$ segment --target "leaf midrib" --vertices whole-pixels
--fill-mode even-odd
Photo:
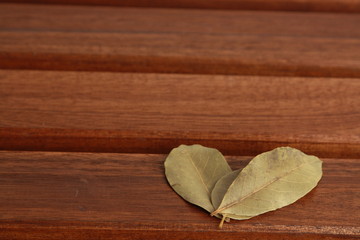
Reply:
[[[256,191],[252,192],[249,194],[245,196],[239,200],[225,206],[216,210],[212,213],[211,214],[212,216],[221,212],[239,203],[245,199],[251,196],[265,188],[275,182],[283,178],[304,165],[309,163],[310,162],[305,162],[299,165],[295,168],[288,172],[287,172],[281,176],[276,178],[274,178],[274,180],[269,182],[269,183],[262,186],[258,189]]]
[[[203,178],[195,164],[192,157],[188,151],[187,153],[190,159],[190,161],[195,169],[198,175],[201,180],[201,181],[204,186],[207,193],[210,194],[210,192],[206,184],[205,183]]]

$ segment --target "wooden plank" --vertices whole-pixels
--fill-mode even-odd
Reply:
[[[238,155],[254,155],[278,146],[289,145],[322,157],[338,157],[355,158],[359,156],[360,148],[360,83],[359,79],[321,78],[269,77],[153,74],[82,72],[31,71],[0,70],[0,149],[11,150],[33,150],[156,153],[165,153],[180,144],[198,143],[218,148],[225,154]]]
[[[261,10],[284,11],[295,11],[318,12],[335,12],[358,13],[360,12],[360,0],[277,0],[211,0],[175,0],[171,1],[163,0],[155,0],[151,1],[143,0],[124,0],[120,1],[116,0],[30,0],[0,0],[0,2],[23,3],[59,4],[68,4],[106,6],[137,7],[150,7],[173,8],[188,8],[211,9],[242,10]]]
[[[229,239],[239,238],[244,239],[358,239],[360,232],[358,221],[360,189],[358,184],[360,165],[360,159],[324,159],[323,169],[324,175],[317,188],[292,205],[245,221],[233,221],[225,225],[221,231],[218,227],[219,220],[211,217],[203,210],[184,201],[172,191],[165,178],[163,166],[165,155],[67,153],[39,152],[4,152],[0,152],[0,239],[81,239],[98,238],[135,239],[212,239],[216,238]],[[227,157],[230,165],[235,169],[245,166],[250,157]]]
[[[255,12],[165,9],[141,9],[71,6],[25,5],[2,4],[0,8],[0,64],[2,68],[19,69],[72,70],[176,73],[263,75],[290,76],[360,77],[360,56],[359,52],[360,40],[360,15],[305,13]]]

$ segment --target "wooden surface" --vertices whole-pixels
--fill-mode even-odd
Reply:
[[[170,1],[166,0],[154,0],[150,1],[146,0],[0,0],[0,2],[23,3],[59,4],[97,5],[95,6],[104,5],[111,6],[134,7],[149,7],[172,8],[189,8],[212,9],[243,10],[266,10],[285,11],[328,12],[335,12],[358,13],[360,12],[360,0],[270,0],[272,1],[266,0],[174,0]]]
[[[61,238],[86,239],[90,238],[129,239],[208,239],[210,233],[212,238],[233,239],[358,239],[360,233],[358,200],[360,196],[359,179],[360,159],[323,159],[324,176],[317,187],[310,193],[290,206],[244,221],[232,221],[226,224],[222,230],[218,229],[219,219],[210,217],[208,213],[182,200],[171,188],[165,179],[163,165],[165,155],[125,154],[58,153],[46,152],[5,152],[0,153],[0,191],[8,193],[0,198],[0,215],[2,239],[42,239],[58,239],[61,231]],[[244,167],[251,157],[226,157],[233,169]],[[24,230],[25,234],[19,236],[13,233]]]
[[[30,5],[2,4],[0,8],[0,64],[1,68],[20,69],[68,70],[140,72],[177,73],[262,75],[289,76],[336,77],[360,77],[360,15],[309,13],[221,11],[168,9],[142,9],[72,6]]]
[[[360,113],[359,109],[360,97],[360,79],[317,79],[278,77],[213,76],[201,75],[171,75],[124,73],[102,73],[1,70],[0,75],[0,149],[77,151],[137,152],[167,153],[174,147],[182,143],[200,143],[217,148],[226,154],[247,155],[258,154],[277,146],[288,145],[296,147],[313,154],[326,157],[358,157],[360,150]]]
[[[360,21],[358,0],[324,0],[189,1],[142,1],[54,0],[0,1],[0,239],[81,239],[206,239],[360,239],[359,211],[360,105]],[[163,162],[168,152],[179,145],[196,143],[217,148],[226,155],[233,168],[243,167],[252,156],[279,146],[293,146],[307,153],[319,156],[324,162],[324,177],[314,191],[291,206],[241,222],[233,221],[221,230],[217,228],[218,220],[178,197],[168,185],[164,176]],[[41,3],[47,4],[21,4],[16,2]],[[245,11],[240,9],[269,11]]]

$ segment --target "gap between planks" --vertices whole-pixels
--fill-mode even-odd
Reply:
[[[142,8],[147,7],[154,8],[152,7],[167,8],[187,8],[210,9],[242,10],[292,11],[317,12],[332,12],[355,13],[360,12],[360,0],[334,0],[330,1],[316,0],[273,0],[269,1],[265,0],[199,0],[192,1],[186,0],[176,0],[172,1],[160,0],[155,1],[137,0],[124,0],[120,1],[112,0],[52,0],[1,0],[0,2],[21,3],[55,4],[59,4],[105,6],[132,7],[140,7]]]

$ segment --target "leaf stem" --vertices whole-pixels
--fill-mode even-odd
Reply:
[[[227,217],[225,216],[227,215],[223,215],[223,217],[219,225],[219,228],[222,229],[223,225],[224,222]]]
[[[210,216],[214,216],[220,212],[221,211],[216,210],[212,212],[211,211]]]

